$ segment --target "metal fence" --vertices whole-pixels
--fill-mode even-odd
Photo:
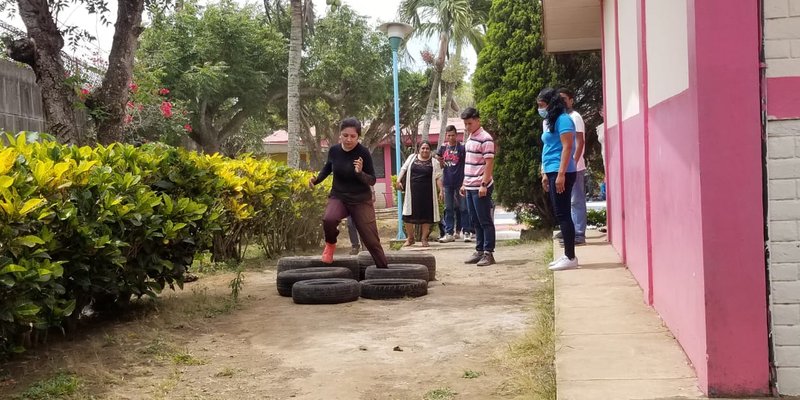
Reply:
[[[34,73],[28,68],[21,67],[13,62],[0,60],[0,130],[15,132],[24,130],[29,131],[44,131],[45,121],[42,105],[41,92],[36,82]]]
[[[0,58],[0,131],[16,132],[21,131],[44,131],[46,124],[40,89],[36,82],[35,74],[28,66]],[[102,77],[94,67],[79,58],[73,57],[62,51],[61,55],[66,70],[73,75],[80,75],[83,80],[96,86],[100,84]],[[0,20],[0,35],[6,34],[16,38],[27,36],[26,33]],[[82,110],[76,110],[75,114],[80,130],[86,129],[88,121],[86,113]]]

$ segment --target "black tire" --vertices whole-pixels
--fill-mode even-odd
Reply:
[[[292,287],[296,282],[313,279],[338,278],[343,278],[347,279],[351,278],[352,274],[351,270],[343,267],[314,267],[312,268],[303,268],[285,271],[278,273],[276,281],[278,293],[282,296],[288,297],[292,297]]]
[[[417,264],[389,264],[388,268],[378,268],[374,266],[367,267],[365,271],[365,279],[369,280],[374,279],[419,279],[427,281],[429,280],[429,270],[425,265]]]
[[[429,271],[429,281],[436,281],[436,259],[433,254],[429,253],[411,252],[385,252],[389,264],[416,264],[425,265]],[[369,252],[361,252],[357,257],[358,263],[362,266],[376,265]]]
[[[278,273],[289,270],[307,268],[330,267],[339,267],[348,268],[351,272],[351,278],[358,280],[360,276],[360,270],[357,257],[355,256],[335,256],[332,264],[323,263],[320,256],[295,256],[293,257],[284,257],[278,260],[277,269]]]
[[[420,297],[427,294],[427,281],[420,279],[368,279],[360,282],[361,286],[361,297],[372,299],[394,299],[408,297]]]
[[[298,304],[336,304],[355,301],[360,297],[360,287],[359,282],[353,279],[331,278],[326,279],[316,279],[301,281],[294,284],[292,288],[292,297],[294,302]]]

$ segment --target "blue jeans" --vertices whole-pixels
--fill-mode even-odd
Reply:
[[[478,190],[467,190],[466,195],[469,210],[476,236],[476,251],[494,252],[496,238],[494,222],[492,210],[493,206],[492,195],[494,187],[492,186],[487,189],[487,195],[480,198]]]
[[[474,234],[473,222],[472,222],[470,214],[466,196],[462,196],[461,197],[459,193],[460,205],[460,221],[457,217],[456,227],[456,231],[459,231],[459,227],[463,232]]]
[[[469,232],[471,231],[471,223],[469,219],[469,214],[466,203],[466,197],[459,195],[460,186],[458,187],[445,187],[444,193],[445,199],[445,209],[443,222],[444,224],[444,230],[446,234],[451,235],[462,230]]]
[[[546,173],[548,178],[549,188],[548,192],[551,202],[555,218],[559,224],[564,242],[565,255],[571,259],[575,259],[575,226],[572,220],[571,213],[571,204],[572,190],[576,177],[576,172],[569,172],[565,174],[565,190],[559,194],[556,190],[556,186],[557,172]]]
[[[571,214],[574,224],[576,241],[581,242],[585,242],[585,234],[587,223],[586,190],[585,192],[585,176],[586,170],[577,171],[575,182],[572,189],[571,204]]]

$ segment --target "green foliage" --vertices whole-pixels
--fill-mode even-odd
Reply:
[[[118,145],[97,148],[65,146],[49,141],[28,144],[24,133],[16,137],[8,136],[9,146],[0,146],[0,357],[11,351],[23,351],[19,345],[29,341],[31,334],[71,325],[87,304],[101,312],[115,305],[127,303],[132,296],[155,296],[165,288],[182,287],[184,273],[198,252],[210,251],[215,261],[240,260],[248,242],[261,243],[269,258],[284,250],[317,245],[321,238],[320,219],[325,202],[327,184],[312,189],[307,184],[310,174],[294,170],[272,161],[261,161],[248,156],[230,159],[218,155],[207,156],[159,144],[142,146]],[[240,275],[233,290],[237,296],[242,281]]]
[[[40,381],[33,385],[24,392],[13,398],[23,400],[50,400],[70,398],[79,390],[82,385],[81,380],[74,375],[62,372],[49,379]]]
[[[229,286],[231,289],[231,300],[235,306],[238,302],[240,293],[244,285],[245,276],[241,267],[241,265],[237,270],[235,275],[229,284]]]
[[[126,143],[141,143],[158,141],[174,146],[180,145],[191,129],[189,114],[184,100],[174,98],[169,88],[165,88],[160,82],[164,72],[150,70],[140,63],[134,65],[134,74],[133,83],[129,86],[128,101],[126,105],[126,115],[124,119],[124,138]]]
[[[389,44],[385,36],[360,15],[346,5],[331,10],[325,17],[316,22],[314,32],[310,39],[303,67],[303,80],[301,88],[303,123],[305,133],[313,126],[316,130],[316,137],[304,136],[304,141],[312,155],[320,153],[319,142],[325,139],[336,142],[339,133],[338,124],[341,119],[352,116],[371,123],[362,134],[364,144],[369,147],[379,141],[388,132],[393,121],[392,56]],[[313,160],[316,167],[320,167],[323,160]]]
[[[321,92],[332,94],[336,99],[335,106],[342,115],[352,116],[362,119],[370,118],[369,109],[388,97],[392,87],[385,85],[385,78],[391,75],[392,61],[391,49],[385,35],[370,26],[365,17],[357,14],[349,7],[342,5],[315,23],[315,32],[309,44],[308,55],[305,60],[306,76],[305,84]]]
[[[447,387],[439,388],[426,392],[423,397],[424,400],[450,400],[454,399],[457,394],[458,393]]]
[[[536,215],[544,226],[555,225],[548,196],[542,189],[540,176],[542,147],[541,143],[542,121],[537,112],[536,98],[541,88],[569,85],[576,91],[577,108],[589,121],[595,115],[600,101],[600,59],[594,54],[585,54],[554,57],[545,53],[541,39],[542,3],[519,0],[497,0],[492,3],[485,46],[479,57],[473,80],[475,95],[484,126],[495,135],[498,148],[494,173],[497,183],[496,196],[499,203],[518,212],[525,210]],[[587,123],[587,130],[590,140],[595,127]]]
[[[467,379],[474,379],[479,377],[484,374],[482,372],[470,370],[465,370],[463,376],[462,374],[462,378]]]
[[[218,151],[227,139],[239,133],[245,121],[250,117],[266,118],[282,109],[273,107],[286,90],[287,50],[283,36],[272,24],[267,24],[255,5],[238,6],[234,1],[224,0],[203,8],[194,1],[186,2],[180,10],[172,14],[156,14],[152,26],[143,33],[137,59],[146,70],[158,72],[162,86],[169,88],[175,99],[185,102],[191,112],[193,132],[189,135],[208,152]]]
[[[607,214],[606,209],[599,210],[589,209],[587,212],[587,225],[599,227],[606,226],[607,222]]]

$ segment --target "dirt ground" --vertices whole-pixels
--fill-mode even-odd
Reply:
[[[508,374],[501,361],[509,344],[524,334],[533,321],[533,296],[543,264],[544,245],[523,244],[497,247],[496,256],[498,264],[484,269],[461,263],[473,251],[465,243],[452,243],[431,249],[437,259],[437,281],[430,282],[428,295],[421,298],[385,301],[361,299],[356,302],[337,305],[298,305],[275,292],[275,263],[266,264],[258,271],[247,271],[240,305],[232,311],[223,307],[229,292],[230,273],[206,276],[178,292],[169,291],[128,320],[100,323],[69,342],[52,343],[0,368],[0,399],[4,392],[18,393],[31,383],[60,371],[74,375],[82,381],[80,398],[119,399],[294,399],[321,400],[422,399],[426,394],[433,399],[489,399],[514,398],[505,385]]]

